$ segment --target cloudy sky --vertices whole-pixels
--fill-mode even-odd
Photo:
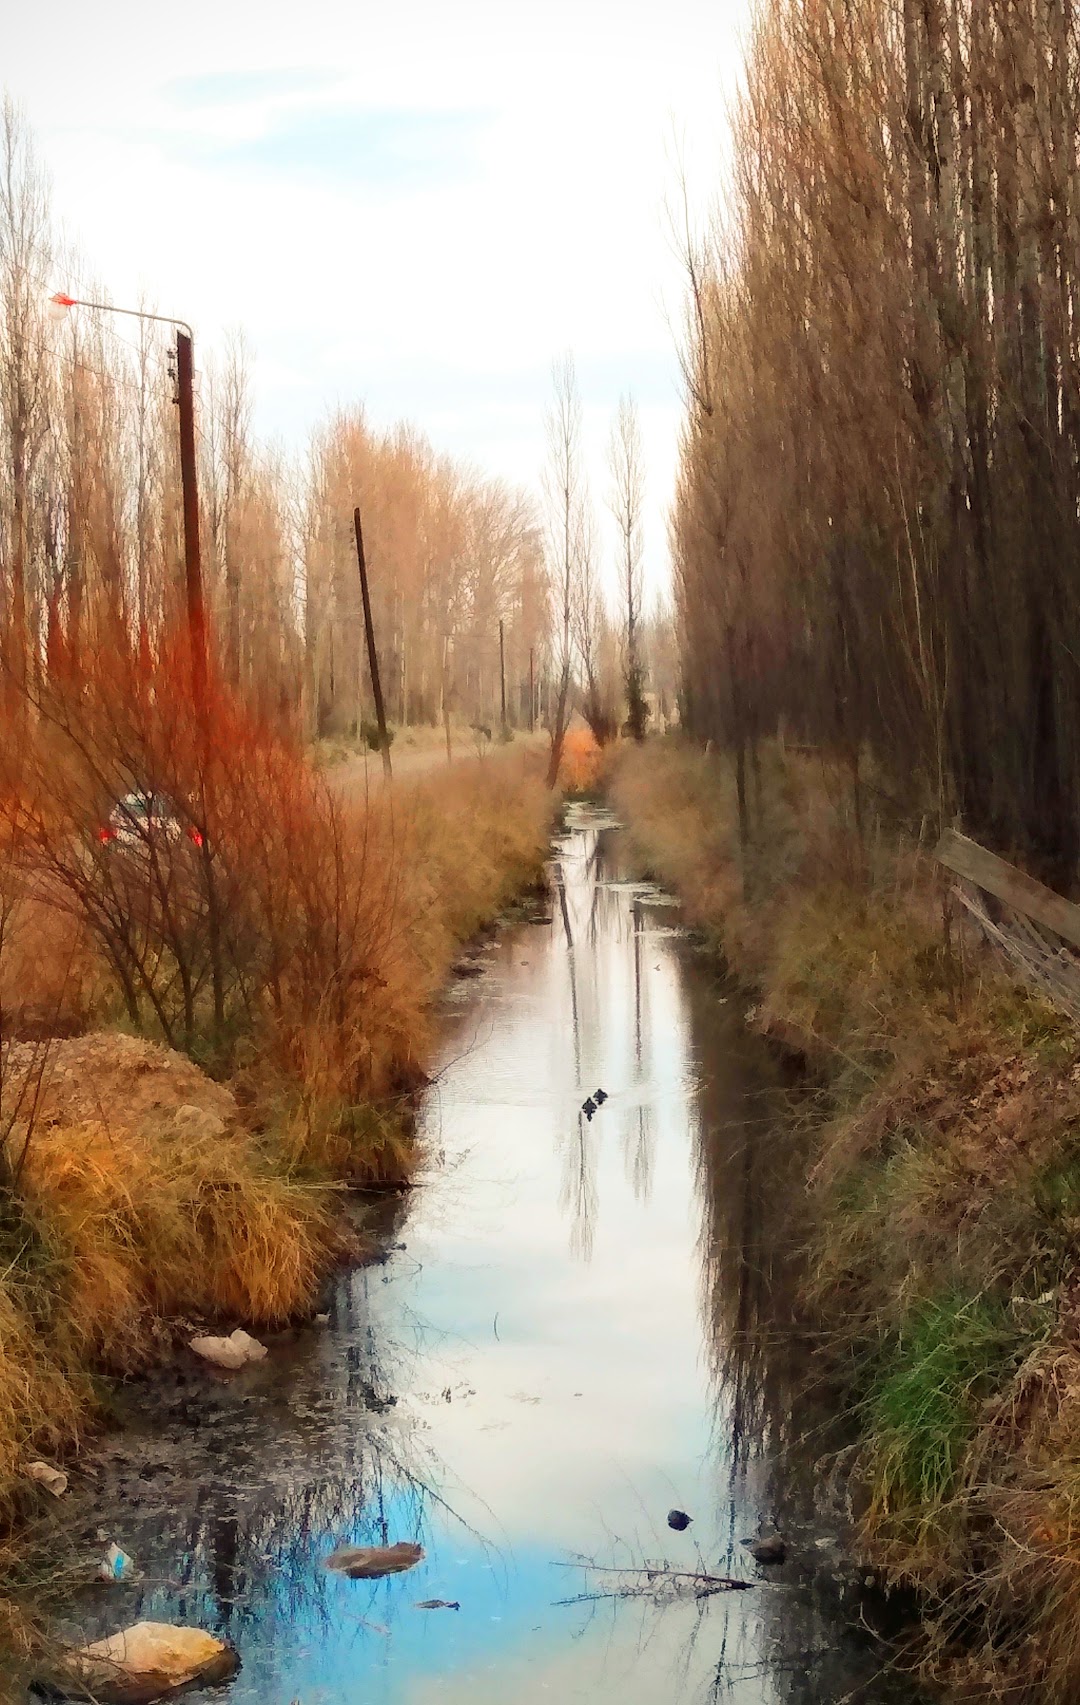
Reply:
[[[648,567],[653,586],[666,577],[665,513],[672,484],[680,404],[674,335],[681,313],[681,281],[666,206],[677,202],[680,157],[695,208],[704,210],[721,180],[726,104],[736,79],[748,0],[256,0],[191,0],[177,11],[128,0],[55,0],[6,18],[2,78],[25,111],[52,179],[56,212],[88,262],[88,277],[55,281],[77,293],[95,273],[118,303],[145,295],[194,323],[201,350],[242,326],[256,358],[257,428],[296,447],[330,408],[362,399],[376,423],[410,418],[437,446],[539,491],[551,360],[569,349],[577,358],[594,495],[603,503],[607,425],[621,391],[631,391],[641,410],[650,476]]]

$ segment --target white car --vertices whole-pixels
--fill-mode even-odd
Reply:
[[[98,828],[98,840],[103,845],[115,845],[120,848],[137,849],[179,842],[185,835],[197,847],[203,846],[203,834],[194,825],[184,826],[171,803],[164,795],[131,793],[119,800],[104,823]]]

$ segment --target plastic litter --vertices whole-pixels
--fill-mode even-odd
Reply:
[[[69,1482],[65,1473],[42,1461],[36,1460],[28,1464],[24,1471],[28,1478],[42,1486],[55,1497],[59,1498],[67,1491]]]
[[[268,1354],[267,1348],[241,1329],[237,1329],[227,1337],[200,1336],[192,1339],[189,1346],[197,1355],[217,1366],[232,1371],[239,1369],[251,1362],[264,1359]]]
[[[134,1570],[134,1560],[114,1543],[110,1543],[98,1570],[99,1578],[111,1582],[121,1582],[130,1578]]]

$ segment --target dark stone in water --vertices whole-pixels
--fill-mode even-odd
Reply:
[[[686,1512],[677,1509],[673,1509],[668,1512],[667,1519],[668,1526],[675,1531],[685,1531],[691,1523],[692,1519]]]
[[[751,1555],[756,1562],[763,1565],[779,1565],[785,1562],[787,1554],[787,1544],[779,1534],[769,1534],[754,1540],[747,1540],[742,1542],[748,1546]]]
[[[399,1542],[391,1545],[367,1547],[342,1546],[324,1560],[324,1567],[346,1575],[351,1579],[373,1579],[410,1569],[422,1560],[424,1552],[418,1544],[407,1542]]]
[[[414,1606],[418,1609],[425,1610],[449,1609],[456,1611],[460,1610],[460,1603],[456,1601],[447,1601],[440,1599],[429,1599],[431,1600],[420,1601]]]

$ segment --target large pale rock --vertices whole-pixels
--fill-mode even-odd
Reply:
[[[238,1370],[250,1362],[264,1359],[268,1353],[267,1348],[240,1328],[227,1337],[200,1336],[192,1339],[189,1346],[199,1356],[219,1367],[232,1371]]]
[[[399,1542],[389,1546],[367,1547],[344,1546],[338,1549],[325,1559],[325,1566],[352,1579],[371,1579],[410,1569],[423,1559],[424,1553],[420,1546],[409,1542]]]
[[[228,1680],[240,1667],[239,1657],[233,1648],[203,1630],[144,1622],[70,1653],[66,1661],[65,1685],[75,1690],[75,1696],[90,1697],[104,1705],[150,1705],[196,1684],[211,1685]]]

